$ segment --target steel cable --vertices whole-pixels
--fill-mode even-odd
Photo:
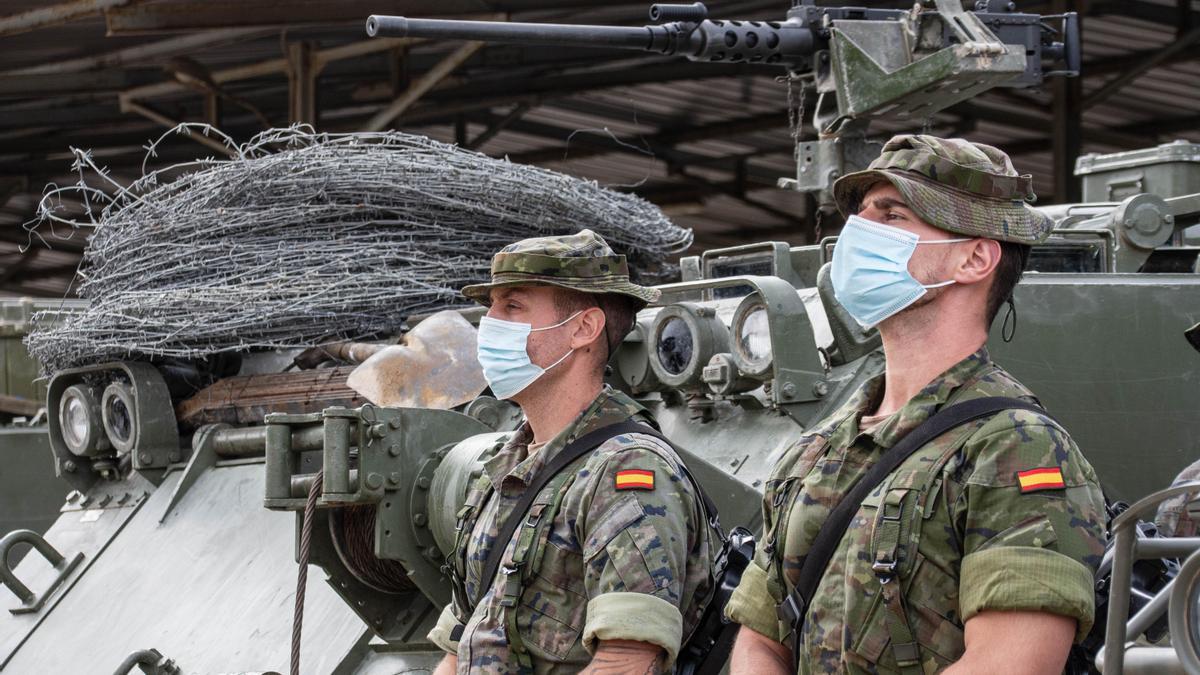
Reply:
[[[313,522],[315,515],[316,503],[321,492],[323,483],[323,471],[317,473],[309,490],[304,510],[299,555],[299,566],[297,578],[291,648],[290,675],[300,675],[300,659],[301,639],[309,557],[310,556]]]

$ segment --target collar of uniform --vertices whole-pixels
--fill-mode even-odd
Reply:
[[[985,346],[952,366],[928,384],[912,398],[896,413],[887,418],[868,434],[877,446],[885,449],[891,447],[932,415],[945,404],[960,387],[975,380],[986,368],[991,361]],[[855,439],[860,435],[859,422],[864,415],[876,409],[883,394],[885,375],[880,374],[865,385],[851,402],[855,407],[853,413],[844,422],[841,429],[848,439]]]
[[[518,432],[500,452],[485,464],[485,468],[494,485],[500,485],[505,478],[514,478],[527,485],[536,472],[564,447],[577,438],[593,430],[619,422],[636,415],[645,415],[645,408],[623,393],[605,385],[602,390],[588,407],[581,412],[571,424],[553,438],[539,451],[532,456],[528,455],[528,446],[533,437],[527,422],[522,424]]]
[[[533,434],[528,422],[523,422],[500,450],[484,463],[484,470],[493,486],[499,486],[505,477],[521,462],[527,458],[528,450],[528,445],[532,442]]]

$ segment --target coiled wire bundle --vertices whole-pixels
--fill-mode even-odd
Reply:
[[[61,317],[39,314],[25,343],[47,372],[106,360],[136,358],[200,358],[223,352],[302,346],[330,339],[362,339],[396,332],[407,315],[462,303],[459,288],[488,278],[491,254],[521,238],[593,229],[626,255],[644,283],[661,280],[674,271],[667,260],[691,245],[691,231],[673,225],[657,207],[639,198],[552,171],[507,162],[419,136],[401,133],[318,134],[304,125],[264,132],[240,147],[225,137],[232,159],[207,159],[148,172],[127,188],[114,182],[86,151],[75,150],[79,184],[49,190],[40,203],[37,225],[94,226],[80,269],[79,295],[91,301],[88,311]],[[103,207],[93,222],[64,215],[63,196]],[[204,125],[181,125],[173,133],[220,133]],[[148,147],[148,160],[162,138]]]

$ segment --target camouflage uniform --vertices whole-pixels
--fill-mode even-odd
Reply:
[[[1194,537],[1198,535],[1197,523],[1189,513],[1188,504],[1194,500],[1200,498],[1200,493],[1192,492],[1170,498],[1161,503],[1157,511],[1155,522],[1161,536],[1172,537]],[[1187,467],[1173,481],[1172,486],[1179,485],[1183,483],[1200,480],[1200,459]]]
[[[1093,576],[1104,552],[1104,504],[1096,475],[1066,431],[1046,415],[1024,411],[1010,411],[963,425],[929,442],[900,465],[865,500],[849,526],[807,608],[802,634],[792,637],[803,672],[936,672],[964,654],[964,623],[982,611],[1024,610],[1053,613],[1077,619],[1077,639],[1086,635],[1094,620]],[[795,586],[802,562],[823,522],[842,497],[894,444],[943,407],[979,397],[1006,396],[1037,402],[1031,393],[991,360],[984,346],[921,389],[902,409],[863,431],[862,418],[876,410],[883,395],[884,375],[872,379],[835,413],[806,432],[774,468],[764,490],[762,543],[726,610],[731,619],[774,640],[787,642],[791,628],[779,620],[775,608]],[[880,179],[896,184],[911,208],[931,224],[956,233],[1032,243],[1048,235],[1048,224],[1022,204],[1022,184],[1000,151],[959,141],[904,136],[891,140],[869,171],[851,174],[834,186],[844,212]],[[1061,473],[1061,485],[1030,489],[1019,474],[1038,469]],[[961,215],[1003,204],[1003,214]],[[988,188],[989,175],[1013,191]],[[929,199],[926,193],[940,190],[950,197]]]
[[[526,423],[485,463],[483,474],[470,490],[459,520],[459,540],[451,560],[469,598],[480,600],[468,617],[452,603],[446,607],[428,638],[447,652],[457,654],[459,672],[520,673],[519,651],[526,652],[536,673],[576,672],[588,664],[599,641],[633,640],[662,646],[671,667],[685,638],[694,630],[712,592],[711,565],[717,546],[693,486],[684,476],[674,449],[650,435],[632,434],[613,437],[565,469],[538,494],[524,523],[509,542],[496,542],[498,531],[536,473],[571,441],[593,430],[632,418],[654,425],[644,407],[606,386],[593,403],[553,439],[531,452],[532,431]],[[527,240],[506,248],[493,260],[493,283],[469,287],[463,292],[485,304],[490,287],[537,283],[629,295],[643,304],[657,297],[657,291],[631,284],[623,256],[616,256],[600,237],[586,230],[577,235]],[[617,490],[617,473],[630,470],[653,471],[653,490]],[[501,568],[495,580],[480,579],[485,560],[496,543],[506,546]],[[466,624],[459,641],[450,638],[457,624]]]

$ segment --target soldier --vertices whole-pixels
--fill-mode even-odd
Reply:
[[[1033,245],[1047,238],[1052,222],[1025,204],[1032,197],[1030,176],[1017,174],[1008,157],[996,148],[956,139],[903,135],[892,138],[868,170],[841,177],[833,187],[838,206],[849,217],[834,252],[832,277],[836,298],[861,325],[877,325],[883,341],[885,373],[869,381],[836,412],[808,430],[778,463],[765,487],[763,541],[727,608],[727,615],[742,626],[732,657],[732,672],[760,675],[791,671],[794,648],[801,672],[932,673],[1061,672],[1072,642],[1085,636],[1093,622],[1093,577],[1104,550],[1104,504],[1096,475],[1066,431],[1047,415],[1013,409],[960,426],[923,445],[869,494],[846,530],[803,613],[800,634],[777,616],[777,607],[795,586],[802,561],[820,527],[840,498],[888,449],[939,409],[970,399],[1001,396],[1036,402],[1034,395],[990,359],[985,344],[990,324],[1015,287]]]
[[[527,239],[504,248],[492,260],[492,283],[467,286],[462,293],[488,307],[479,329],[478,356],[494,395],[517,402],[525,416],[523,424],[490,459],[459,514],[459,543],[448,565],[458,584],[455,602],[446,607],[428,638],[448,653],[435,672],[555,673],[605,669],[614,672],[654,672],[671,669],[683,641],[697,624],[712,589],[710,565],[719,545],[707,526],[702,505],[671,447],[653,436],[632,433],[611,438],[571,465],[538,494],[525,521],[510,541],[496,541],[499,529],[536,473],[570,442],[591,431],[630,419],[655,425],[645,408],[602,383],[609,355],[632,328],[637,311],[660,295],[657,290],[632,284],[624,255],[616,255],[601,237],[585,229],[576,235]],[[483,564],[493,546],[506,546],[500,573],[491,579],[481,579]]]
[[[1200,493],[1192,492],[1169,498],[1161,503],[1156,513],[1155,522],[1160,536],[1169,537],[1196,537],[1198,532],[1197,524],[1189,511],[1188,505],[1200,497]],[[1200,480],[1200,459],[1182,470],[1173,482],[1172,486],[1181,485],[1185,483]]]

